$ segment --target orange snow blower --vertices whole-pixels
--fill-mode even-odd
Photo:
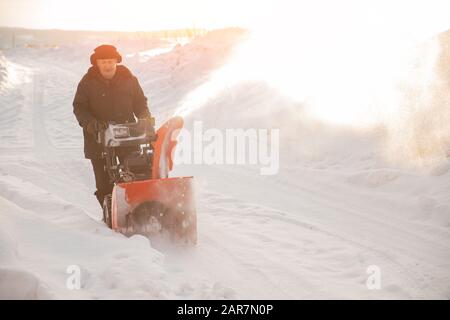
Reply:
[[[196,212],[193,189],[193,177],[169,177],[169,173],[173,167],[173,152],[177,143],[176,138],[183,125],[183,118],[175,117],[170,119],[155,132],[154,125],[154,118],[149,119],[139,119],[138,122],[121,124],[109,123],[107,129],[99,133],[98,140],[103,145],[103,156],[106,161],[106,169],[114,185],[112,194],[105,197],[103,205],[103,219],[110,228],[126,235],[141,234],[148,236],[164,233],[169,235],[173,239],[195,244],[197,240],[197,229]]]

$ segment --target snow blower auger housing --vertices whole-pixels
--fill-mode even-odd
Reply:
[[[105,131],[98,133],[97,141],[103,145],[103,154],[110,179],[114,184],[112,194],[105,197],[103,205],[103,218],[106,224],[111,228],[126,235],[141,234],[148,236],[164,233],[169,235],[173,239],[188,243],[195,244],[197,240],[197,228],[196,213],[193,190],[193,177],[168,177],[169,172],[173,169],[173,152],[176,145],[176,137],[183,125],[183,118],[175,117],[167,121],[155,133],[154,124],[154,119],[140,119],[135,123],[116,124],[110,123]]]

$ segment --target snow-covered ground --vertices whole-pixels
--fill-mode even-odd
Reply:
[[[185,116],[186,127],[192,130],[194,121],[201,120],[205,128],[280,128],[280,165],[278,175],[260,175],[259,167],[252,165],[179,165],[173,175],[195,175],[199,238],[198,246],[187,248],[138,236],[127,238],[110,230],[100,221],[101,213],[94,195],[94,179],[90,162],[83,157],[81,131],[72,112],[72,102],[77,83],[89,66],[89,53],[96,44],[54,48],[20,48],[5,50],[0,58],[0,298],[54,299],[105,299],[128,298],[146,299],[243,298],[296,299],[333,298],[356,299],[429,298],[450,299],[450,177],[448,160],[443,157],[423,165],[402,165],[392,159],[391,131],[381,126],[361,128],[324,122],[305,113],[302,104],[292,100],[264,81],[251,80],[218,86],[233,50],[247,35],[238,29],[213,32],[182,46],[126,55],[124,62],[139,78],[159,124],[177,112]],[[72,265],[81,267],[81,286],[80,290],[69,290],[66,284]],[[366,284],[372,270],[379,271],[381,289],[371,289]]]

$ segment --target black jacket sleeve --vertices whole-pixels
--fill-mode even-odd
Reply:
[[[77,119],[80,126],[86,128],[88,123],[93,120],[95,120],[95,118],[92,114],[89,109],[89,102],[88,95],[85,82],[84,83],[83,78],[78,85],[76,93],[74,98],[73,105],[73,111]]]
[[[151,116],[151,114],[148,108],[147,101],[147,99],[136,77],[133,76],[133,81],[134,83],[133,88],[134,92],[133,97],[133,111],[137,118],[146,118]]]

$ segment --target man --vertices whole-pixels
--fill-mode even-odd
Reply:
[[[139,118],[146,118],[150,119],[151,115],[147,105],[147,100],[137,79],[125,66],[117,64],[122,61],[122,57],[113,45],[101,45],[96,48],[90,58],[91,66],[81,80],[78,85],[73,104],[73,111],[80,125],[83,129],[85,158],[91,160],[95,176],[96,190],[95,194],[102,207],[104,197],[112,192],[113,186],[105,169],[105,161],[102,157],[102,146],[96,142],[96,134],[107,127],[107,122],[112,121],[117,123],[136,122],[135,116]]]

